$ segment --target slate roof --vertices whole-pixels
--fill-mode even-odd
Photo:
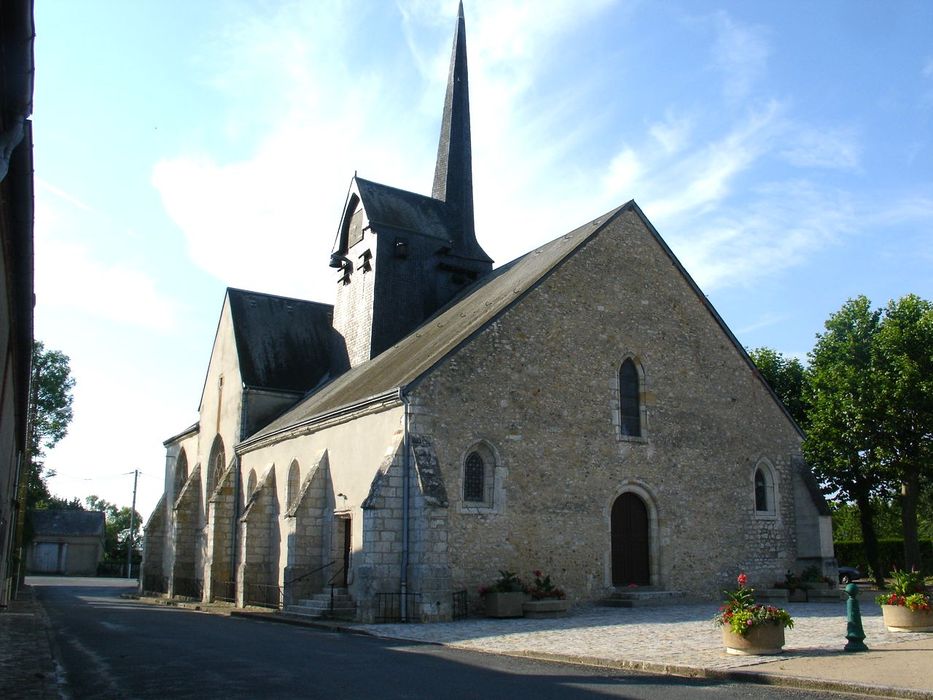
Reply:
[[[247,387],[299,392],[304,392],[316,386],[330,370],[334,335],[331,322],[333,307],[325,304],[232,288],[228,288],[227,295],[229,300],[242,381]]]
[[[105,530],[105,513],[98,511],[87,511],[56,509],[44,509],[42,510],[30,510],[28,516],[35,536],[82,536],[103,537]]]
[[[469,287],[458,297],[397,344],[371,360],[346,372],[301,402],[247,440],[245,444],[310,420],[317,416],[411,384],[487,325],[536,285],[562,262],[623,211],[633,209],[640,212],[634,202],[630,202],[495,270]]]
[[[445,242],[450,242],[448,209],[445,202],[425,196],[367,180],[356,176],[356,181],[362,202],[371,226],[378,230],[386,227],[406,232],[417,232]]]

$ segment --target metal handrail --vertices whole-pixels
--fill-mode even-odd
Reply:
[[[327,568],[331,566],[336,563],[336,560],[332,560],[326,564],[317,568],[307,572],[299,576],[294,577],[284,582],[283,586],[287,586],[297,581],[299,581]]]
[[[345,567],[342,566],[330,579],[326,585],[330,585],[330,600],[329,611],[333,613],[334,607],[334,591],[337,586],[335,582],[340,575],[345,571]]]

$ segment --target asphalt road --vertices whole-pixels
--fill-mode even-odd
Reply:
[[[229,617],[141,603],[119,597],[128,589],[111,580],[38,578],[30,581],[49,615],[56,637],[57,653],[64,668],[66,694],[73,698],[377,698],[384,700],[408,698],[546,700],[561,698],[728,698],[801,699],[827,696],[789,689],[595,669],[463,651],[240,618]]]

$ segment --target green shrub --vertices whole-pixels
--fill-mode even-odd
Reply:
[[[867,576],[869,571],[869,566],[864,550],[864,543],[860,541],[843,541],[834,543],[836,559],[840,565],[854,566]],[[882,539],[878,543],[881,566],[885,572],[897,569],[905,569],[903,539]],[[933,575],[933,540],[921,540],[919,544],[921,561],[920,572],[926,575]]]

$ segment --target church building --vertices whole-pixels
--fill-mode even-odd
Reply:
[[[361,622],[398,617],[423,621],[452,619],[478,600],[478,590],[506,570],[527,578],[533,570],[545,571],[575,604],[596,602],[625,587],[711,598],[743,571],[761,587],[809,567],[835,575],[829,512],[801,455],[802,434],[725,323],[635,202],[629,201],[507,264],[494,267],[474,227],[470,123],[465,26],[461,5],[454,40],[431,197],[353,177],[342,213],[338,240],[329,262],[337,294],[334,306],[228,288],[222,308],[195,424],[166,440],[165,493],[146,525],[143,588],[171,595],[288,607],[335,590],[343,607]]]

